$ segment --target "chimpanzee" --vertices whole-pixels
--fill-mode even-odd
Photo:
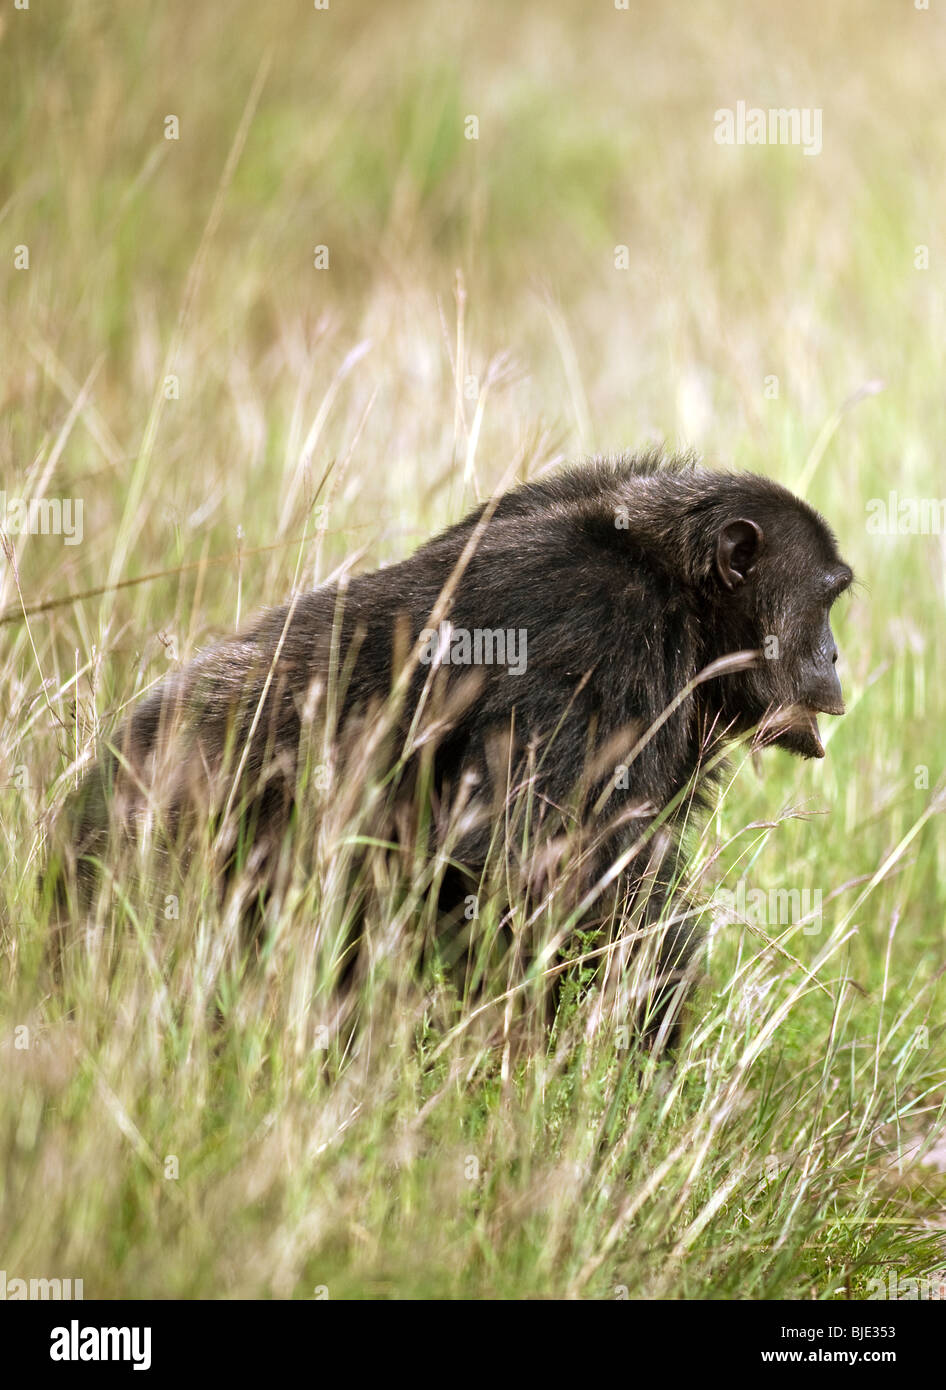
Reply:
[[[335,794],[313,788],[313,765],[336,787],[366,774],[359,760],[369,755],[394,770],[372,812],[394,842],[400,833],[416,847],[421,820],[428,854],[445,859],[436,883],[440,918],[457,928],[463,904],[497,882],[538,903],[560,876],[571,884],[561,916],[573,925],[611,921],[633,941],[663,921],[652,979],[655,993],[683,998],[697,933],[680,894],[680,831],[702,804],[728,744],[747,735],[804,757],[824,757],[816,715],[844,713],[829,610],[853,579],[822,516],[770,478],[704,469],[692,456],[666,457],[657,451],[588,462],[487,501],[398,564],[298,595],[172,675],[140,704],[77,794],[71,844],[85,901],[116,828],[133,840],[147,822],[162,843],[183,845],[201,822],[214,828],[224,880],[238,864],[264,899],[276,889],[302,799]],[[498,854],[507,867],[488,874]]]

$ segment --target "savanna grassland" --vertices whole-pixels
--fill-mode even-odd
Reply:
[[[71,499],[81,535],[6,533],[0,574],[0,1265],[10,1276],[83,1278],[86,1297],[170,1297],[859,1298],[891,1278],[930,1276],[946,1265],[944,1118],[946,551],[938,528],[871,524],[871,502],[945,495],[946,14],[905,3],[549,4],[100,5],[4,10],[0,35],[0,490],[10,499]],[[60,806],[98,744],[153,683],[260,607],[339,572],[397,560],[493,489],[573,458],[655,444],[696,448],[710,464],[771,474],[826,513],[860,581],[835,614],[848,714],[830,724],[825,760],[736,756],[716,811],[691,837],[690,877],[713,922],[677,1065],[634,1052],[576,967],[551,1038],[525,1054],[509,1045],[506,976],[467,997],[411,953],[425,884],[380,878],[358,1033],[333,1032],[325,934],[345,923],[352,831],[323,846],[320,879],[301,883],[253,953],[199,874],[150,898],[114,881],[58,976],[48,967],[53,908],[43,876]],[[739,103],[823,111],[822,149],[716,144],[713,113]],[[714,894],[748,889],[805,893],[821,913],[805,921],[713,914]]]

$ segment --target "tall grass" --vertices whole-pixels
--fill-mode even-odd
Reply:
[[[0,268],[0,484],[9,496],[81,498],[84,539],[10,534],[0,575],[0,1266],[12,1275],[83,1277],[86,1296],[860,1297],[889,1272],[927,1275],[943,1266],[943,1175],[923,1159],[943,1130],[946,861],[941,823],[946,678],[943,535],[872,534],[864,523],[870,498],[941,496],[944,132],[937,100],[946,39],[938,13],[876,4],[652,7],[629,13],[562,3],[497,11],[423,4],[280,10],[239,3],[230,19],[182,5],[112,11],[82,0],[64,12],[10,11],[0,35]],[[833,725],[824,763],[736,756],[713,816],[689,835],[689,876],[711,926],[676,1065],[636,1046],[602,988],[596,942],[577,938],[554,1029],[540,1030],[505,959],[466,988],[424,956],[436,865],[391,862],[366,841],[372,778],[353,784],[252,950],[196,857],[169,894],[158,873],[116,874],[57,980],[47,967],[52,908],[41,878],[56,817],[82,766],[146,689],[259,607],[346,569],[394,560],[496,486],[588,451],[633,448],[656,439],[698,447],[713,464],[757,469],[804,491],[831,520],[861,582],[838,620],[849,714]],[[714,145],[713,112],[738,102],[824,108],[824,152]],[[777,922],[711,906],[742,879],[752,889],[821,892],[820,917]],[[358,976],[352,1024],[335,989],[362,882],[369,883],[368,963]],[[563,925],[554,908],[539,925],[547,943]]]

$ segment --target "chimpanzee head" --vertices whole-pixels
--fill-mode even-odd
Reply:
[[[853,582],[853,571],[840,557],[834,536],[820,514],[767,478],[729,478],[712,510],[712,583],[715,588],[714,603],[729,650],[759,649],[761,656],[754,668],[725,680],[727,714],[739,732],[758,727],[760,739],[805,757],[825,756],[816,715],[843,715],[844,701],[836,667],[838,650],[829,619],[833,603]]]

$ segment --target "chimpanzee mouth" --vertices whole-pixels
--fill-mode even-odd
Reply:
[[[755,741],[762,746],[772,744],[807,758],[824,758],[825,748],[817,718],[818,713],[843,714],[843,706],[835,705],[831,710],[805,703],[783,706],[770,712],[759,724]]]
[[[802,731],[809,736],[816,750],[816,756],[821,758],[825,757],[825,749],[817,718],[817,711],[810,707],[802,706],[800,711],[806,722]]]

